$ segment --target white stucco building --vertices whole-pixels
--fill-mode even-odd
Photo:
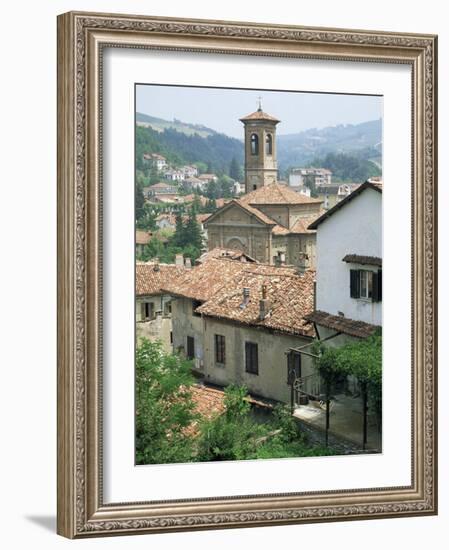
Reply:
[[[340,202],[312,223],[308,228],[317,230],[316,248],[317,252],[316,269],[316,302],[315,313],[308,317],[319,326],[354,336],[368,335],[375,328],[382,325],[382,185],[368,180]]]

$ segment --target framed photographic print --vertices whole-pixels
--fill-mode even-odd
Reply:
[[[58,532],[69,538],[434,514],[437,510],[436,408],[436,36],[71,12],[58,17]]]

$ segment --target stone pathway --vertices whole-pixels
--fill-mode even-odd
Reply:
[[[341,394],[334,397],[331,402],[330,417],[330,427],[329,432],[334,436],[362,448],[363,429],[362,402],[361,398],[355,398]],[[326,419],[325,404],[322,409],[318,401],[310,401],[308,405],[301,405],[296,408],[294,414],[295,418],[320,431],[324,431]],[[377,427],[376,417],[368,412],[368,426],[367,451],[381,451],[382,440]]]

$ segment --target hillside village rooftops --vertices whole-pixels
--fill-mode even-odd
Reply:
[[[149,296],[161,294],[163,293],[162,286],[173,283],[187,271],[185,267],[172,264],[165,264],[154,262],[138,262],[136,265],[136,296]]]
[[[237,261],[233,259],[212,257],[187,272],[171,284],[164,287],[164,291],[173,295],[203,302],[195,311],[207,316],[298,335],[314,336],[313,326],[305,321],[304,316],[313,311],[313,284],[315,272],[310,270],[301,275],[294,266],[277,267],[270,265]],[[260,300],[266,295],[267,314],[262,320],[260,317]],[[250,291],[248,299],[242,308],[244,288]]]
[[[296,268],[290,267],[279,268],[263,264],[249,264],[229,278],[221,288],[195,311],[207,316],[257,327],[261,327],[296,335],[310,336],[314,335],[313,327],[304,319],[305,315],[313,311],[313,284],[315,276],[315,272],[311,270],[299,275]],[[261,319],[261,300],[263,300],[266,314]],[[243,288],[249,294],[246,304],[243,297]]]
[[[257,205],[284,205],[307,204],[315,204],[324,202],[321,199],[313,198],[307,196],[296,192],[286,185],[282,185],[278,183],[270,183],[272,184],[265,185],[249,193],[238,199],[240,202],[254,206]]]
[[[159,182],[155,184],[148,187],[147,189],[149,190],[168,189],[166,188],[173,189],[177,189],[177,187],[173,185],[168,182]]]

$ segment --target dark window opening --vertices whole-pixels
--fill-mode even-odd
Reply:
[[[258,344],[250,342],[245,342],[245,370],[249,373],[258,375],[259,370],[258,367]]]
[[[196,313],[196,309],[202,305],[202,302],[198,300],[192,300],[192,314],[195,316],[199,316],[200,318],[201,314],[197,312]]]
[[[187,355],[186,353],[187,359],[191,360],[194,359],[195,355],[195,344],[194,337],[188,336],[187,337]]]
[[[216,334],[215,337],[215,360],[216,362],[221,364],[225,364],[225,336]]]
[[[143,305],[143,316],[145,320],[153,319],[154,317],[154,304],[151,302],[144,302]]]
[[[252,134],[250,144],[251,142],[251,154],[257,156],[259,153],[259,138],[257,134]]]

